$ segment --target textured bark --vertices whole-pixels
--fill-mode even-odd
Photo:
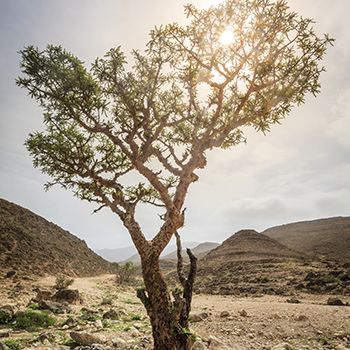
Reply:
[[[138,296],[143,303],[146,309],[151,322],[155,350],[186,350],[186,338],[182,331],[182,329],[174,316],[174,305],[171,300],[167,287],[160,270],[158,256],[149,255],[145,260],[141,257],[143,277],[145,285],[145,289],[138,290]]]

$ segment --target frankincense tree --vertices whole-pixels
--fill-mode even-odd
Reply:
[[[106,206],[120,218],[130,235],[140,255],[145,288],[137,291],[151,320],[155,350],[185,349],[188,335],[187,329],[196,261],[195,257],[189,252],[192,263],[189,276],[184,275],[180,256],[179,276],[183,289],[170,294],[159,267],[159,256],[170,240],[184,224],[184,203],[189,186],[199,179],[195,171],[206,167],[206,153],[215,148],[230,148],[245,140],[241,127],[249,126],[266,133],[270,125],[280,122],[290,111],[292,106],[302,104],[307,93],[315,95],[320,91],[319,77],[324,68],[319,64],[332,40],[328,36],[318,37],[312,29],[312,21],[290,11],[284,0],[227,0],[220,5],[202,11],[191,5],[184,7],[189,24],[182,26],[175,23],[152,29],[146,52],[133,51],[133,65],[128,69],[125,56],[119,47],[111,49],[104,57],[96,60],[90,69],[86,68],[81,60],[59,46],[49,46],[42,51],[30,45],[21,51],[22,76],[18,78],[17,85],[25,88],[44,110],[45,131],[31,133],[25,144],[34,158],[34,164],[53,179],[47,186],[58,185],[70,190],[79,198],[98,204],[97,210]],[[142,203],[158,206],[162,212],[162,225],[151,240],[147,240],[135,216],[136,207]],[[126,184],[135,172],[144,179],[131,186]]]

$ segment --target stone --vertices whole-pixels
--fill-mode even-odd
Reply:
[[[103,328],[103,325],[101,320],[99,319],[94,322],[94,326],[99,329]]]
[[[7,272],[5,276],[7,278],[11,278],[16,276],[17,275],[17,271],[13,270],[11,270]]]
[[[10,337],[10,330],[5,329],[1,329],[0,332],[0,338],[3,338]]]
[[[222,341],[217,338],[213,336],[209,336],[208,339],[209,344],[208,349],[211,350],[230,350]]]
[[[204,320],[209,317],[208,313],[204,312],[199,312],[201,313],[191,313],[189,317],[189,321],[192,322],[199,322]]]
[[[98,336],[97,335],[86,332],[76,332],[72,331],[74,332],[70,332],[70,336],[77,344],[85,346],[89,346],[93,344],[103,344],[104,342],[104,340]]]
[[[227,311],[223,311],[220,313],[220,317],[222,317],[222,318],[230,316],[230,313]]]
[[[130,336],[134,338],[138,338],[140,335],[140,331],[139,331],[135,328],[131,328],[130,333],[129,331]]]
[[[48,290],[37,288],[36,288],[32,290],[35,292],[36,292],[36,296],[33,298],[33,302],[39,302],[43,300],[50,300],[52,296],[52,292]]]
[[[116,337],[118,338],[113,338],[112,341],[112,345],[117,348],[120,348],[126,345],[126,341],[124,339],[120,338]]]
[[[244,309],[239,312],[240,316],[245,317],[249,316],[248,315],[247,313]]]
[[[286,303],[298,304],[300,303],[300,299],[299,301],[296,297],[292,297],[286,300],[288,302]]]
[[[80,304],[82,300],[80,294],[78,290],[66,289],[61,289],[57,291],[52,298],[54,301],[61,302],[66,302],[70,304]]]
[[[12,320],[14,316],[16,311],[13,305],[4,305],[0,307],[0,324],[2,323],[6,323]]]
[[[308,320],[308,317],[302,314],[300,315],[295,316],[294,320],[297,321],[303,322]]]
[[[293,350],[293,347],[287,343],[281,343],[277,345],[275,345],[274,348],[273,346],[271,350]]]
[[[196,340],[192,347],[191,346],[191,350],[206,350],[208,349],[204,342],[201,340]]]
[[[341,299],[333,297],[330,297],[327,301],[327,305],[338,306],[346,306],[346,305]]]
[[[70,311],[70,308],[67,306],[60,303],[48,300],[41,300],[39,303],[39,308],[42,310],[49,310],[54,313],[57,314],[62,314],[66,311]]]
[[[111,309],[102,315],[103,319],[107,319],[116,320],[119,318],[119,313],[116,311],[112,309]]]

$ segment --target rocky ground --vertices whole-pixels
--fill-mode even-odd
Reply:
[[[95,278],[77,278],[68,290],[79,290],[79,295],[74,292],[64,292],[53,297],[55,278],[49,277],[38,279],[9,277],[0,279],[0,319],[4,320],[0,327],[0,349],[18,350],[24,348],[67,350],[72,347],[79,350],[136,349],[152,349],[151,328],[143,307],[135,295],[135,287],[121,287],[116,284],[114,275],[103,275]],[[299,292],[292,295],[260,295],[252,296],[214,295],[198,294],[194,295],[191,329],[199,339],[193,349],[259,350],[263,349],[284,350],[307,350],[328,349],[341,350],[350,349],[350,307],[345,305],[350,301],[349,295],[318,295]],[[44,324],[39,327],[32,327],[27,315],[46,315]],[[45,312],[37,309],[51,309]],[[327,305],[340,303],[344,305]],[[6,315],[10,318],[5,322]]]

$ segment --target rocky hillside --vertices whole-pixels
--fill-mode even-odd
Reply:
[[[222,243],[219,247],[211,251],[202,259],[198,260],[198,272],[195,287],[195,291],[214,294],[257,295],[266,294],[289,295],[299,291],[316,293],[341,294],[347,294],[350,290],[350,277],[347,264],[340,264],[336,262],[321,261],[288,248],[284,245],[265,235],[252,230],[242,230],[233,235]]]
[[[113,271],[113,266],[90,250],[85,242],[79,239],[67,231],[24,208],[0,198],[0,270],[5,271],[14,270],[22,274],[36,274],[34,275],[63,273],[73,276],[85,276],[96,275]]]
[[[299,253],[290,249],[273,239],[267,236],[252,230],[241,230],[230,237],[215,249],[211,250],[204,258],[205,262],[216,263],[220,263],[235,260],[256,260],[270,258],[300,258],[302,254]]]
[[[282,244],[294,250],[319,258],[349,262],[350,260],[350,217],[336,217],[330,218],[299,222],[273,227],[266,230],[261,233],[276,240]]]

